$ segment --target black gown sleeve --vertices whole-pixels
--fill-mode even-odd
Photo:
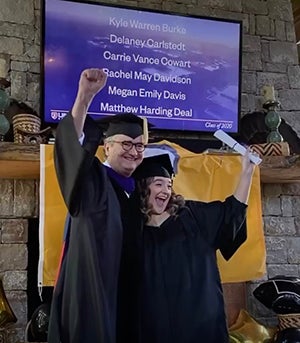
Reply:
[[[246,212],[247,205],[237,200],[234,196],[227,197],[224,202],[220,201],[215,201],[206,203],[194,201],[188,201],[187,204],[194,218],[198,224],[201,233],[208,242],[217,249],[219,249],[226,260],[230,259],[240,246],[241,244],[245,242],[247,237]]]
[[[84,192],[87,196],[87,191],[92,191],[98,187],[102,177],[102,184],[105,184],[104,168],[102,167],[100,162],[95,156],[97,149],[102,138],[102,131],[91,118],[87,117],[85,122],[84,131],[85,137],[83,146],[80,144],[74,124],[72,115],[69,113],[61,120],[57,128],[55,140],[54,155],[54,160],[55,168],[60,189],[69,212],[73,216],[79,213],[82,209],[82,203]],[[84,189],[86,185],[90,189]],[[90,193],[90,197],[94,196]],[[96,184],[92,185],[93,181]]]

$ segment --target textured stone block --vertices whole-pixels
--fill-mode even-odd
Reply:
[[[262,63],[261,56],[255,52],[245,52],[243,55],[243,69],[245,70],[249,70],[258,71],[262,70]]]
[[[263,196],[266,197],[279,197],[282,193],[282,186],[279,184],[266,184],[262,185]]]
[[[268,16],[257,15],[256,18],[256,32],[254,32],[258,35],[266,36],[270,36],[270,21],[268,17]]]
[[[275,20],[275,37],[280,41],[284,41],[286,40],[285,23],[284,21],[279,20]]]
[[[293,207],[292,205],[293,209],[293,215],[296,216],[300,216],[300,196],[294,196],[292,199]]]
[[[13,196],[13,180],[10,180],[0,179],[0,195],[1,193],[0,200],[0,213],[2,218],[9,217],[13,216],[14,201]]]
[[[279,90],[278,95],[279,93],[279,101],[281,102],[281,106],[282,110],[287,111],[300,111],[300,90],[293,89],[290,89],[286,90]]]
[[[264,230],[266,235],[270,236],[291,236],[295,235],[296,231],[295,225],[293,217],[280,217],[270,216],[266,217],[265,215],[264,220]]]
[[[280,275],[288,276],[299,277],[299,269],[297,264],[280,264],[276,265],[270,264],[268,266],[268,277],[271,278]]]
[[[2,221],[2,235],[1,242],[4,243],[27,243],[28,239],[28,220],[26,219],[5,219],[3,220]]]
[[[285,184],[281,185],[282,190],[282,194],[294,196],[300,196],[300,183],[293,183],[289,184]],[[299,114],[299,119],[300,117],[300,112]]]
[[[291,263],[300,264],[300,237],[294,237],[288,239],[288,262]]]
[[[15,290],[27,290],[27,271],[6,271],[3,276],[3,286],[5,290],[10,290],[8,291]]]
[[[26,244],[1,244],[0,247],[0,271],[17,270],[25,270],[27,267],[28,255],[27,248]]]
[[[277,216],[282,215],[280,198],[270,197],[266,198],[263,198],[262,201],[262,206],[264,215],[266,216],[270,215]]]
[[[268,13],[267,3],[265,1],[255,0],[250,0],[252,1],[246,0],[242,0],[242,11],[246,13],[267,15]]]
[[[7,21],[12,23],[23,24],[28,24],[32,23],[34,19],[33,2],[32,0],[22,0],[22,6],[20,6],[21,2],[18,1],[2,0],[1,1],[0,21]]]
[[[37,211],[36,206],[37,208],[37,201],[35,197],[36,193],[36,184],[34,180],[14,180],[14,187],[15,185],[14,194],[14,215],[17,217],[34,217]]]
[[[269,238],[268,235],[265,239],[266,243],[267,255],[267,264],[280,264],[284,263],[286,264],[288,263],[287,250],[287,239],[282,237],[274,237],[270,236]]]
[[[267,1],[267,2],[269,13],[270,18],[283,20],[286,21],[293,21],[293,14],[292,9],[291,2],[286,0],[273,0],[271,1]]]
[[[293,64],[298,64],[297,48],[296,44],[289,42],[285,42],[273,41],[275,42],[270,42],[270,56],[271,62],[278,63]]]
[[[281,202],[282,214],[284,217],[288,217],[293,216],[293,200],[291,196],[286,196],[282,195],[281,198]]]

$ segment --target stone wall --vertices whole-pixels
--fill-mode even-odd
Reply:
[[[300,68],[299,70],[292,9],[290,0],[180,0],[176,1],[152,0],[145,3],[141,1],[117,1],[113,0],[108,2],[175,12],[186,14],[201,15],[243,20],[242,113],[261,110],[263,101],[261,91],[262,87],[267,84],[275,85],[276,94],[282,105],[281,116],[300,134]],[[12,98],[25,102],[40,113],[40,25],[41,7],[40,0],[1,0],[0,23],[0,76],[8,77],[11,82],[10,94]],[[299,276],[300,248],[299,240],[300,214],[300,184],[290,185],[263,185],[262,190],[264,220],[266,237],[268,272],[267,277],[282,274]],[[23,183],[0,180],[0,192],[7,195],[0,198],[1,247],[0,252],[0,273],[4,275],[5,286],[12,301],[26,296],[24,285],[26,276],[26,218],[30,215],[37,216],[36,203],[16,202],[21,187],[25,187],[32,192],[36,191],[34,183]],[[266,321],[273,318],[272,314],[259,305],[251,294],[257,283],[248,284],[248,308],[255,317]],[[16,259],[17,269],[11,272],[9,259]],[[16,236],[11,232],[14,227],[19,227],[20,234]],[[18,311],[23,312],[22,319],[26,310],[20,305]]]
[[[0,276],[3,277],[3,284],[7,298],[15,314],[18,319],[17,323],[7,329],[7,332],[10,338],[8,342],[11,343],[23,341],[25,329],[27,322],[27,297],[31,297],[27,292],[27,271],[28,251],[27,247],[28,237],[28,222],[29,218],[38,218],[38,182],[33,180],[0,180],[0,272]],[[0,342],[6,342],[2,336],[3,332],[0,331]]]
[[[265,237],[267,252],[267,274],[262,280],[279,275],[300,276],[300,183],[292,184],[265,184],[262,188],[263,214]],[[252,292],[261,280],[257,280],[248,284],[248,311],[264,323],[275,324],[276,320],[274,314],[262,305],[253,297]]]

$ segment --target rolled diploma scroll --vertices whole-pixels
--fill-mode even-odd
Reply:
[[[235,151],[239,153],[244,156],[247,150],[245,147],[240,144],[234,139],[225,132],[222,130],[217,130],[214,134],[214,136],[231,148]],[[254,154],[250,153],[249,156],[250,161],[254,163],[255,165],[259,165],[262,161],[262,159],[258,156]]]

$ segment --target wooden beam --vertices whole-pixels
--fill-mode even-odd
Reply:
[[[23,160],[25,161],[5,160],[0,160],[0,179],[39,179],[40,173],[40,165],[39,161],[29,161]]]
[[[290,156],[273,156],[263,157],[263,161],[260,166],[260,177],[262,183],[289,183],[300,182],[300,155],[292,155]]]
[[[40,163],[40,146],[38,145],[21,144],[6,142],[0,142],[0,178],[5,179],[39,179]]]
[[[5,179],[39,179],[40,161],[40,146],[37,144],[21,144],[6,142],[0,142],[0,178]],[[263,160],[260,166],[260,175],[262,183],[289,183],[300,182],[300,155],[293,155],[289,156],[273,156],[263,157]]]
[[[0,159],[3,160],[28,160],[39,161],[40,148],[39,144],[23,144],[7,142],[0,142]]]

